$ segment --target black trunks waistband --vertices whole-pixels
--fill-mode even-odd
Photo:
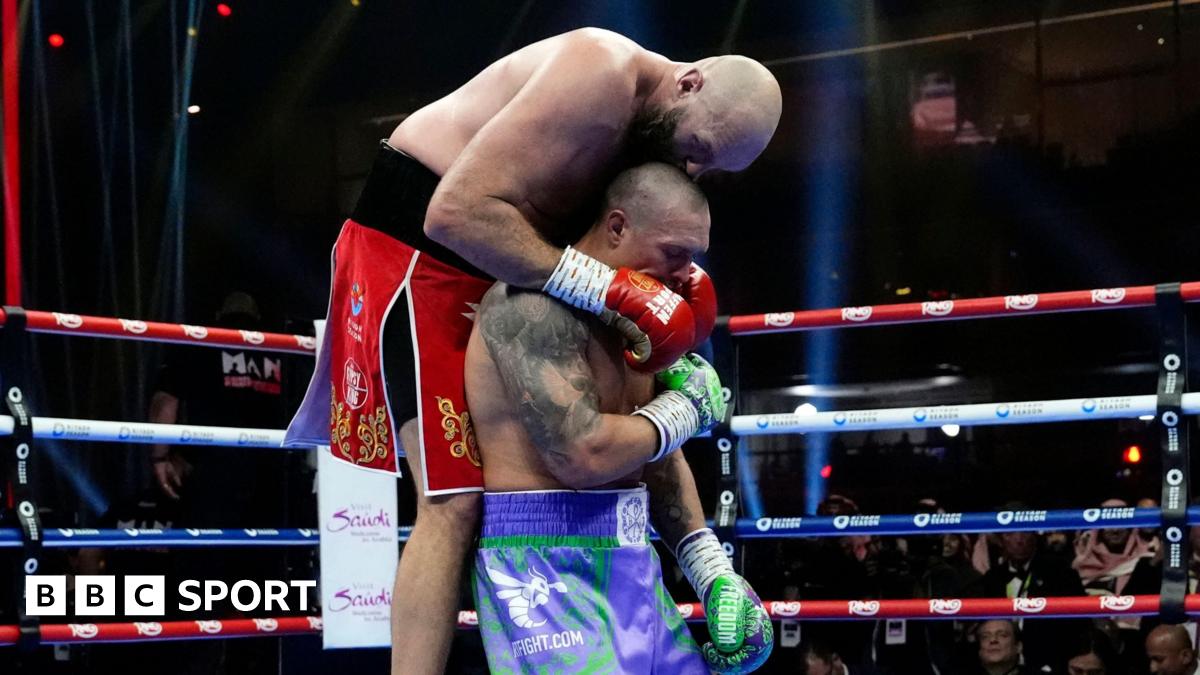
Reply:
[[[492,278],[452,251],[428,238],[423,230],[426,211],[440,178],[417,160],[393,148],[383,139],[351,217],[355,222],[378,230],[426,254],[467,274],[483,279]]]

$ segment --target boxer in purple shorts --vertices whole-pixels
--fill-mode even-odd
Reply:
[[[661,564],[646,535],[647,494],[644,488],[607,491],[561,491],[486,493],[484,497],[484,525],[474,572],[478,614],[491,672],[587,672],[708,674],[710,669],[661,582]]]
[[[704,359],[690,353],[657,375],[641,374],[628,366],[620,332],[596,317],[544,296],[497,283],[483,297],[467,348],[465,364],[466,394],[481,457],[485,490],[482,531],[474,572],[479,623],[491,671],[501,673],[748,673],[763,664],[772,649],[773,630],[761,602],[743,578],[735,574],[716,537],[706,528],[690,469],[678,449],[688,438],[717,424],[726,408],[718,375]],[[607,265],[629,268],[647,293],[665,285],[694,307],[696,317],[716,315],[711,283],[691,259],[708,246],[709,214],[704,194],[681,171],[668,165],[649,164],[619,173],[605,194],[603,211],[574,249]],[[712,642],[696,645],[662,584],[660,562],[646,535],[649,522],[671,548],[704,606]],[[712,326],[698,323],[691,339],[702,343]]]

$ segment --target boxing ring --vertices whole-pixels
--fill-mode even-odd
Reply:
[[[764,604],[774,620],[953,619],[1132,616],[1160,615],[1174,621],[1200,613],[1200,594],[1186,594],[1190,554],[1187,527],[1200,525],[1200,507],[1187,507],[1190,495],[1187,427],[1182,416],[1200,414],[1200,393],[1186,393],[1187,369],[1185,303],[1200,301],[1200,282],[733,316],[722,322],[718,343],[718,370],[735,374],[738,354],[731,344],[760,334],[956,320],[979,320],[1056,313],[1155,307],[1159,330],[1158,391],[1141,395],[830,411],[813,414],[736,414],[710,434],[718,468],[719,487],[711,524],[733,560],[741,543],[747,540],[858,535],[916,535],[1108,528],[1162,528],[1164,548],[1162,582],[1159,595],[997,598],[933,598],[886,600],[766,600]],[[1162,508],[1119,507],[985,512],[739,518],[736,441],[739,436],[962,426],[1009,425],[1147,417],[1154,416],[1162,458]],[[318,529],[43,529],[38,519],[33,459],[41,440],[280,448],[283,430],[180,425],[42,417],[30,409],[23,392],[30,377],[27,344],[31,333],[152,341],[314,355],[316,344],[311,337],[7,308],[0,312],[0,355],[7,415],[0,415],[0,446],[9,489],[1,498],[15,507],[21,527],[0,529],[0,548],[20,548],[24,575],[37,574],[44,548],[225,547],[317,546],[321,537]],[[39,644],[117,642],[316,634],[323,629],[318,616],[222,620],[53,624],[25,615],[21,606],[18,624],[0,626],[0,644],[32,648]],[[689,621],[704,620],[700,603],[678,603],[681,614]],[[457,619],[460,629],[476,626],[475,612],[463,610]],[[737,400],[737,378],[730,378],[730,395]],[[405,541],[409,528],[399,528],[400,539]],[[17,578],[18,598],[24,580]]]

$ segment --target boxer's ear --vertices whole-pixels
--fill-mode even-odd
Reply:
[[[681,97],[697,93],[703,86],[704,82],[704,78],[703,74],[699,68],[693,64],[678,69],[675,74],[676,84],[676,96]]]
[[[606,240],[611,248],[615,248],[619,247],[622,241],[629,236],[630,225],[626,213],[620,209],[613,209],[607,215],[605,221],[605,230]]]

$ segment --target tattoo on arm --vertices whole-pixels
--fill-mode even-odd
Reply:
[[[705,526],[703,515],[690,467],[678,452],[661,461],[647,465],[643,478],[650,492],[650,515],[652,524],[673,551],[680,540],[689,533]]]
[[[586,323],[567,306],[539,293],[510,288],[504,284],[495,284],[481,301],[478,319],[481,323],[481,333],[512,400],[518,406],[519,416],[533,443],[552,472],[567,461],[571,441],[583,437],[600,423],[599,396],[585,355],[590,336]]]

